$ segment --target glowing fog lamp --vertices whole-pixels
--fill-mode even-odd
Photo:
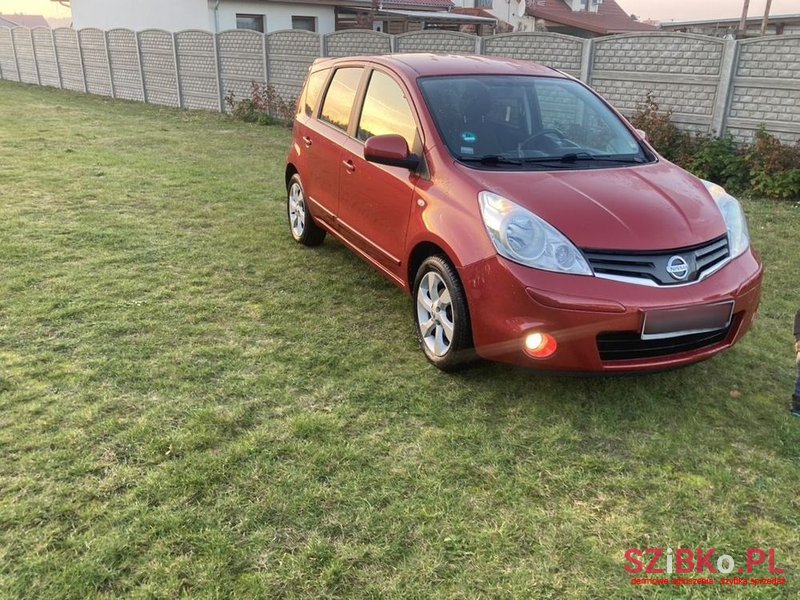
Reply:
[[[526,335],[524,342],[524,348],[526,353],[533,358],[542,359],[547,358],[553,355],[557,348],[557,343],[554,337],[549,334],[541,332],[532,332]]]

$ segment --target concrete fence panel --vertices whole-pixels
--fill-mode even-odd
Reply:
[[[126,29],[112,29],[107,32],[108,51],[115,97],[131,100],[144,101],[144,86],[136,37],[133,31]]]
[[[79,44],[77,33],[73,28],[58,28],[53,31],[53,35],[62,87],[66,89],[81,92],[87,92],[86,88]]]
[[[214,35],[208,32],[197,30],[180,31],[175,35],[178,72],[183,98],[183,106],[190,109],[221,110],[217,59]]]
[[[51,28],[39,27],[31,30],[32,37],[35,56],[41,85],[60,88],[61,84],[56,58],[52,32]]]
[[[16,55],[13,42],[12,30],[8,28],[0,28],[0,77],[5,80],[12,81],[19,81],[19,76],[16,59]]]
[[[295,101],[300,94],[303,82],[313,61],[322,55],[322,38],[317,34],[296,30],[288,30],[271,33],[266,36],[268,81],[285,101],[291,103]]]
[[[391,53],[391,36],[385,33],[368,30],[347,30],[337,32],[324,36],[324,56],[337,57],[361,55],[379,55]]]
[[[113,92],[108,54],[104,32],[98,29],[87,28],[78,31],[78,36],[87,91],[93,94],[113,96]]]
[[[800,142],[800,35],[749,39],[740,43],[738,63],[734,73],[731,96],[728,108],[727,131],[740,141],[750,141],[758,127],[763,123],[770,132],[786,142]]]
[[[28,28],[20,27],[11,29],[19,76],[20,82],[38,84],[40,83],[36,63],[33,45],[32,33]]]
[[[509,33],[486,38],[483,45],[483,54],[534,62],[553,67],[567,72],[577,77],[581,74],[582,61],[584,42],[580,39],[570,36],[552,33]]]
[[[423,31],[398,34],[395,39],[396,52],[453,54],[474,54],[479,52],[480,38],[470,34],[446,31],[427,30]]]
[[[269,83],[287,103],[297,99],[309,67],[317,57],[413,52],[485,54],[541,63],[582,78],[628,116],[641,108],[649,91],[663,110],[672,110],[673,121],[682,128],[717,134],[730,134],[740,141],[751,140],[759,125],[786,142],[800,142],[800,34],[773,36],[739,41],[682,33],[647,33],[616,35],[589,40],[551,33],[513,33],[481,38],[465,33],[431,30],[411,32],[394,36],[367,30],[345,30],[326,35],[292,29],[268,34],[234,29],[217,34],[196,30],[179,32],[84,29],[78,32],[68,28],[48,29],[0,28],[0,78],[177,107],[226,111],[224,98],[232,94],[237,101],[251,97],[251,82]]]
[[[267,79],[264,34],[252,31],[240,30],[229,30],[217,35],[220,78],[223,96],[228,98],[232,95],[239,100],[251,97],[251,82],[265,83]]]
[[[717,92],[720,82],[725,42],[721,39],[689,34],[630,34],[592,40],[591,85],[625,114],[632,114],[642,105],[649,90],[662,108],[673,111],[673,120],[684,127],[706,132],[711,130]]]
[[[145,91],[148,102],[165,106],[180,107],[180,98],[173,43],[173,34],[162,30],[151,29],[139,32],[138,37]]]

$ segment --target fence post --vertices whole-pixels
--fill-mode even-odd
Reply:
[[[219,100],[220,112],[225,113],[225,108],[224,101],[225,95],[223,87],[222,68],[219,45],[219,39],[220,33],[216,32],[214,35],[214,44],[216,68],[218,90],[219,94]]]
[[[270,86],[270,76],[269,61],[268,38],[269,34],[264,33],[264,38],[263,52],[264,62],[264,69],[265,81],[266,85]]]
[[[588,85],[590,84],[591,73],[593,57],[593,41],[590,37],[583,41],[583,45],[581,63],[580,80]]]
[[[475,51],[475,53],[479,55],[483,54],[483,39],[480,35],[476,34]],[[480,25],[476,26],[479,30],[480,26]]]
[[[738,55],[740,46],[740,42],[736,40],[726,40],[724,45],[723,52],[720,63],[720,71],[719,82],[717,87],[715,101],[713,106],[710,127],[713,133],[720,137],[724,135],[726,125],[728,105],[733,81],[738,64]]]
[[[9,33],[11,40],[11,47],[16,69],[17,75],[17,81],[22,82],[19,66],[19,62],[16,50],[13,32],[13,28],[9,29]]]
[[[143,63],[139,33],[138,31],[133,31],[136,45],[136,53],[140,76],[141,85],[142,97],[144,103],[148,103],[148,98],[144,72]]]
[[[76,43],[78,48],[78,52],[81,68],[82,77],[84,89],[84,93],[88,93],[88,85],[85,66],[85,60],[84,62],[82,43],[81,45],[80,31],[76,31]]]
[[[37,81],[37,85],[41,86],[41,78],[39,66],[38,62],[38,58],[33,37],[33,33],[32,29],[28,29],[30,40],[31,48],[33,56],[34,61],[34,65],[36,72]]]
[[[108,30],[103,31],[104,45],[106,54],[109,77],[110,88],[111,92],[111,97],[116,99],[116,94],[113,73],[113,69],[111,59],[108,37]]]
[[[61,73],[61,66],[57,46],[55,41],[54,30],[50,30],[50,35],[55,63],[56,71],[58,78],[59,84],[59,88],[63,90],[63,79]]]
[[[264,85],[267,85],[269,82],[269,64],[267,64],[267,34],[262,32],[261,37],[261,51],[261,60],[264,61],[262,65],[263,69],[261,72],[264,74]],[[324,37],[321,39],[325,39]]]
[[[327,55],[326,41],[325,37],[326,38],[325,34],[318,34],[320,37],[320,43],[319,56],[322,57],[326,57]]]
[[[180,80],[180,72],[178,59],[177,40],[177,33],[173,31],[172,35],[173,57],[174,61],[176,82],[176,87],[178,102],[178,107],[183,108],[182,86]]]

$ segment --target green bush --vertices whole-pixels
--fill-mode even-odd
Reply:
[[[652,93],[648,92],[645,102],[631,119],[633,126],[646,131],[649,141],[666,159],[676,163],[699,177],[712,181],[724,187],[731,193],[749,193],[756,196],[774,199],[800,199],[800,145],[791,146],[782,142],[767,132],[763,126],[758,130],[753,144],[737,144],[731,136],[718,137],[682,130],[673,125],[671,110],[662,111]]]
[[[729,135],[719,138],[697,135],[694,140],[695,144],[692,154],[685,163],[687,169],[699,177],[720,184],[732,193],[737,193],[747,191],[748,185],[748,169],[743,151]]]
[[[263,84],[253,81],[251,85],[251,93],[249,98],[237,99],[234,93],[230,92],[224,99],[231,116],[239,120],[266,125],[281,123],[291,126],[294,116],[295,100],[284,100],[274,87],[269,84]]]

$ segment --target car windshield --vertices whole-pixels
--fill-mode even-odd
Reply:
[[[451,154],[458,160],[478,168],[526,169],[531,168],[562,169],[613,167],[649,162],[654,159],[640,144],[618,117],[593,93],[577,82],[567,79],[515,75],[509,76],[472,75],[424,77],[418,81],[433,119]]]

